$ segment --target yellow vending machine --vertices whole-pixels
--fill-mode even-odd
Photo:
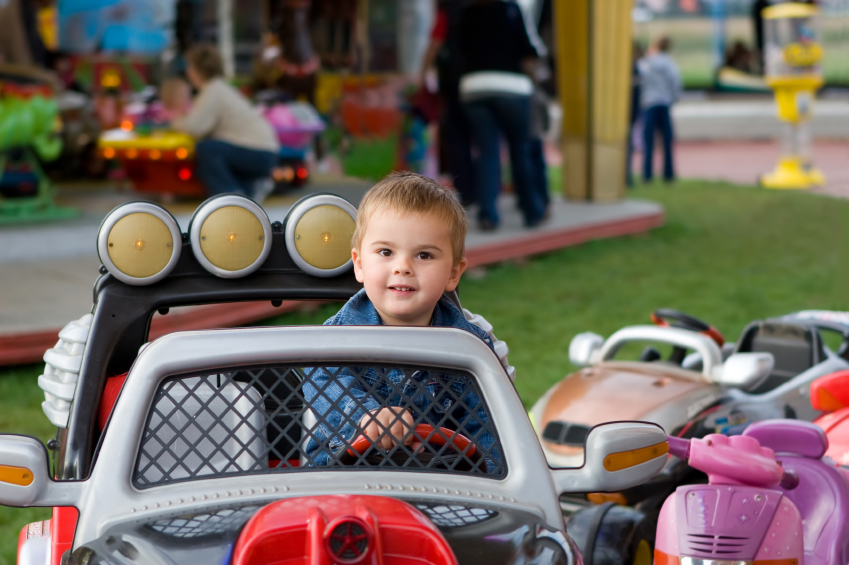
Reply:
[[[823,53],[815,25],[818,9],[810,4],[794,3],[782,3],[763,9],[765,34],[764,51],[766,82],[775,92],[778,116],[783,123],[781,157],[775,169],[760,178],[760,184],[766,188],[783,189],[805,189],[824,184],[824,175],[813,166],[810,155],[811,140],[809,123],[815,92],[823,83],[820,64]]]

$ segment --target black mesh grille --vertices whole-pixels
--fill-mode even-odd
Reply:
[[[478,474],[494,478],[504,477],[506,470],[494,426],[474,378],[461,372],[397,366],[292,367],[277,366],[239,369],[230,372],[170,377],[159,386],[146,426],[132,480],[139,489],[184,480],[239,474],[260,474],[332,467],[339,470],[387,467],[395,469]],[[360,424],[373,428],[374,438],[364,437]],[[376,419],[378,415],[388,417],[388,428]]]
[[[208,536],[215,536],[239,530],[246,521],[261,507],[253,505],[243,507],[222,509],[214,512],[179,516],[174,518],[156,521],[146,526],[164,536],[180,538],[196,538]]]
[[[414,505],[420,510],[427,514],[430,519],[436,526],[444,528],[455,528],[478,523],[488,520],[496,516],[497,512],[485,508],[475,507],[470,507],[459,505],[452,505],[428,503],[418,503]]]

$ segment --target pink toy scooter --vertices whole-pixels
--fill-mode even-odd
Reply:
[[[659,517],[654,559],[654,565],[706,565],[710,564],[743,565],[847,565],[849,561],[849,472],[823,456],[828,447],[828,441],[823,431],[814,424],[793,420],[768,420],[750,425],[742,436],[709,435],[702,439],[669,438],[670,452],[708,475],[709,483],[681,486],[665,501]]]

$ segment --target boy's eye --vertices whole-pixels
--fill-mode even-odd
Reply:
[[[420,252],[417,256],[417,258],[421,259],[425,259],[425,260],[433,258],[431,257],[433,256],[429,253],[425,252]]]
[[[381,256],[384,257],[388,257],[392,254],[391,250],[387,249],[380,249],[376,252]]]

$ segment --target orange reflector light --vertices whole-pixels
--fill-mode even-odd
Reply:
[[[158,149],[154,149],[149,152],[149,158],[152,160],[156,160],[160,159],[161,155],[161,153]]]
[[[624,506],[628,504],[626,497],[621,493],[587,493],[587,500],[595,504],[602,504],[608,502],[612,502],[616,504]]]
[[[177,149],[175,154],[178,159],[183,160],[187,158],[188,154],[188,150],[185,147],[181,147]]]
[[[123,120],[121,123],[121,129],[125,131],[130,131],[133,129],[133,125],[132,121],[128,120]]]
[[[178,174],[178,176],[181,180],[186,181],[190,180],[192,176],[192,173],[190,169],[184,167],[184,168],[179,169]]]
[[[639,449],[621,452],[608,455],[604,460],[604,466],[607,471],[612,472],[628,468],[651,460],[668,453],[669,449],[668,442],[665,441],[657,444]]]
[[[23,486],[28,486],[33,482],[34,478],[32,471],[23,467],[0,465],[0,482]]]
[[[131,148],[131,149],[126,150],[125,155],[126,158],[131,159],[135,159],[138,155],[138,151],[135,149]]]
[[[103,157],[107,159],[111,159],[115,157],[115,151],[112,147],[108,147],[103,150]]]
[[[307,178],[308,174],[307,168],[301,167],[297,169],[297,173],[298,178],[302,179],[302,180]]]
[[[279,168],[274,168],[272,172],[272,177],[273,177],[275,181],[279,182],[283,180],[284,178],[283,170]]]

